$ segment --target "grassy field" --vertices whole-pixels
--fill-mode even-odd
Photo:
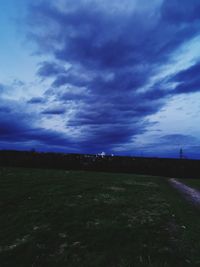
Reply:
[[[185,201],[177,191],[171,187],[166,178],[140,176],[129,174],[116,174],[43,170],[0,168],[0,267],[8,267],[46,267],[127,267],[150,266],[154,267],[193,266],[200,266],[200,211]]]

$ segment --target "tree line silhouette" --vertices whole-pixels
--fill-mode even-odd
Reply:
[[[107,156],[97,155],[77,154],[51,153],[43,153],[32,151],[16,151],[0,150],[0,166],[5,167],[16,167],[58,169],[92,171],[133,173],[138,174],[160,176],[186,178],[200,178],[200,160],[178,159],[154,158],[119,156]]]

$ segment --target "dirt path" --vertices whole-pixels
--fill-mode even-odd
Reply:
[[[194,204],[199,206],[200,204],[200,191],[197,190],[184,184],[185,183],[180,182],[177,180],[173,178],[168,181],[172,184],[173,188],[174,187],[180,191],[181,192],[182,192],[185,197],[186,198]]]

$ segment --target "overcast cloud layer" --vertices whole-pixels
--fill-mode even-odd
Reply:
[[[153,115],[158,113],[170,100],[180,96],[200,92],[200,61],[198,47],[200,36],[200,2],[196,0],[160,0],[151,1],[147,0],[104,1],[100,0],[59,0],[57,1],[38,1],[27,8],[26,24],[25,28],[28,42],[33,44],[33,51],[39,59],[35,76],[36,84],[26,84],[22,81],[13,81],[8,84],[0,83],[0,95],[1,99],[0,110],[0,143],[3,148],[28,148],[35,147],[36,149],[58,151],[88,153],[97,153],[103,151],[110,153],[132,154],[140,149],[136,138],[150,131],[151,127],[159,122],[148,119]],[[177,145],[176,139],[182,140],[180,145],[187,145],[188,149],[197,148],[200,141],[195,137],[179,132],[178,131],[164,134],[142,149],[149,152],[163,145],[163,151],[158,150],[157,156],[172,156],[173,145]],[[19,99],[14,99],[13,94],[22,90]]]

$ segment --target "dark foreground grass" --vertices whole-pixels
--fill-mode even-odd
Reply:
[[[163,178],[122,174],[115,174],[59,171],[46,170],[18,169],[0,168],[0,267],[39,267],[43,266],[52,267],[125,267],[150,266],[154,267],[193,266],[200,266],[200,214],[198,209],[194,208],[191,204],[186,202],[176,190],[170,187],[167,179]]]

